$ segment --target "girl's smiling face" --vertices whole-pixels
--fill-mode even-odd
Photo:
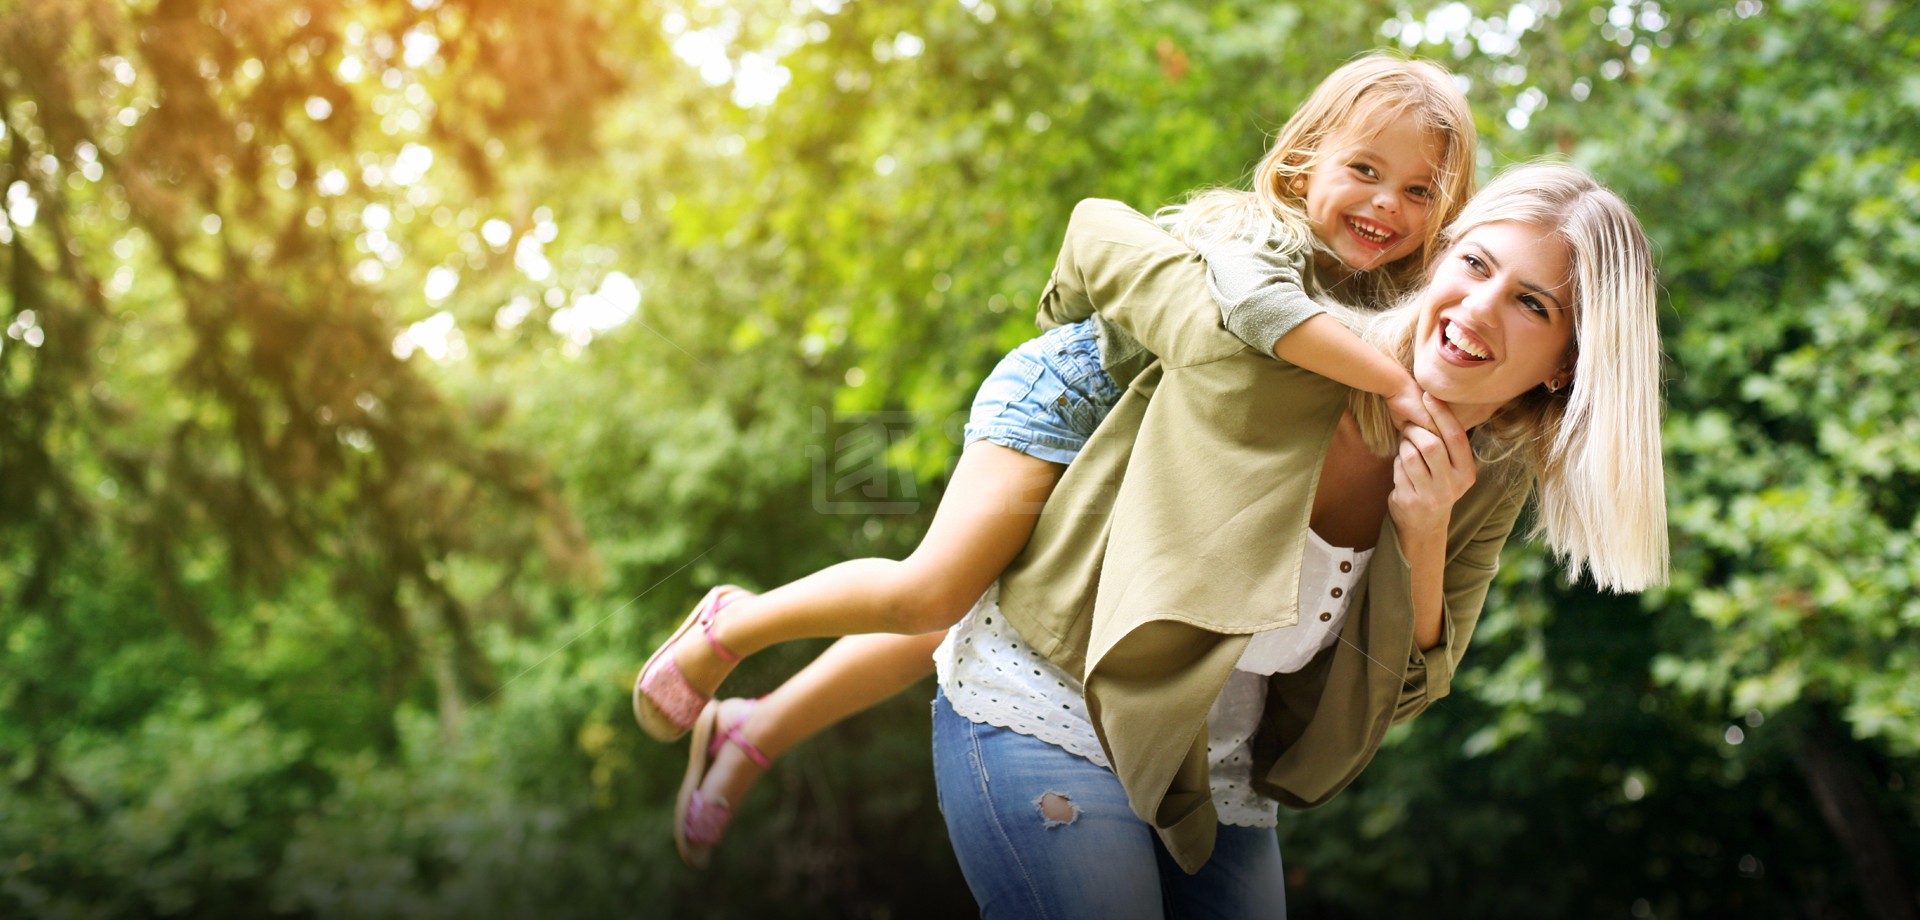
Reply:
[[[1559,376],[1564,381],[1571,374],[1575,307],[1569,246],[1558,234],[1529,223],[1497,222],[1476,227],[1464,234],[1438,261],[1422,298],[1416,333],[1413,373],[1420,387],[1450,405],[1464,425],[1478,424],[1516,397]]]
[[[1330,137],[1320,158],[1307,175],[1304,192],[1306,212],[1314,234],[1341,264],[1326,264],[1327,252],[1316,253],[1324,270],[1365,271],[1382,267],[1416,252],[1423,242],[1437,177],[1437,167],[1446,152],[1443,136],[1421,129],[1411,118],[1393,118],[1379,131],[1364,135],[1352,131]]]

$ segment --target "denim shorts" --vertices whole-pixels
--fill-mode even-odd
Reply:
[[[1285,878],[1275,829],[1219,824],[1213,854],[1196,875],[1183,872],[1150,826],[1131,811],[1124,788],[1111,770],[1047,742],[1000,727],[973,722],[955,712],[943,694],[935,694],[932,739],[938,801],[961,870],[985,920],[1099,918],[1115,920],[1258,917],[1285,920]],[[1043,800],[1055,797],[1053,814],[1043,811]]]
[[[1068,465],[1124,393],[1104,369],[1093,322],[1085,321],[1053,329],[1022,344],[1002,359],[977,392],[965,430],[965,443],[984,440],[1046,461]]]

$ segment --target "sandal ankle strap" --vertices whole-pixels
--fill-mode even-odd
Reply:
[[[729,664],[737,664],[742,658],[726,646],[719,640],[715,632],[715,623],[719,612],[741,592],[737,592],[724,595],[716,599],[709,609],[701,618],[700,624],[704,636],[714,653]]]
[[[709,756],[716,756],[724,745],[731,743],[753,762],[764,770],[771,767],[772,759],[744,736],[743,727],[758,701],[756,697],[745,701],[748,705],[745,712],[729,724],[718,728],[709,745]]]

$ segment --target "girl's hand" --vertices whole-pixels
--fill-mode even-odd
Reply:
[[[1386,402],[1396,433],[1402,433],[1410,427],[1416,427],[1437,433],[1437,424],[1431,417],[1424,402],[1424,393],[1409,375],[1400,389],[1386,395]]]
[[[1449,406],[1437,398],[1423,394],[1422,403],[1436,430],[1408,424],[1403,430],[1400,448],[1394,464],[1394,487],[1389,496],[1389,512],[1402,535],[1444,532],[1454,505],[1476,482],[1477,466],[1466,431],[1460,424]]]

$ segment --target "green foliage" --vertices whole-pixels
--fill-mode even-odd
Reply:
[[[1890,51],[1920,40],[1920,23],[1908,9],[1790,6],[1748,19],[1683,8],[1673,11],[1676,27],[1720,46],[1756,48],[1753,61],[1704,58],[1649,70],[1632,101],[1649,120],[1669,126],[1653,144],[1609,147],[1608,154],[1666,248],[1663,270],[1681,325],[1671,344],[1681,370],[1672,393],[1675,517],[1684,562],[1662,614],[1699,616],[1715,628],[1697,643],[1663,649],[1654,666],[1661,679],[1708,693],[1732,712],[1776,711],[1803,701],[1839,707],[1860,737],[1882,738],[1897,754],[1920,754],[1920,710],[1913,690],[1884,676],[1912,668],[1916,618],[1913,542],[1920,514],[1920,397],[1909,365],[1920,349],[1912,292],[1920,278],[1920,225],[1912,216],[1920,194],[1912,152],[1920,142],[1911,58]]]
[[[974,386],[1021,339],[1072,202],[1097,195],[1152,209],[1202,186],[1240,182],[1298,99],[1352,53],[1394,43],[1448,63],[1468,81],[1491,170],[1541,153],[1572,156],[1632,200],[1662,250],[1674,584],[1639,598],[1605,598],[1564,582],[1535,547],[1513,545],[1455,695],[1394,736],[1359,784],[1324,808],[1282,822],[1294,916],[1380,916],[1430,904],[1451,916],[1882,915],[1888,885],[1861,866],[1918,848],[1920,601],[1920,409],[1914,291],[1920,290],[1920,13],[1897,3],[1326,4],[1113,2],[511,4],[470,0],[261,2],[61,0],[0,5],[0,495],[0,914],[36,916],[828,915],[971,914],[932,799],[921,698],[897,700],[790,754],[749,799],[706,876],[679,867],[667,828],[682,755],[633,730],[625,695],[638,663],[709,583],[770,587],[843,558],[907,553],[938,500]],[[729,687],[764,692],[816,650],[808,643],[754,658]]]

